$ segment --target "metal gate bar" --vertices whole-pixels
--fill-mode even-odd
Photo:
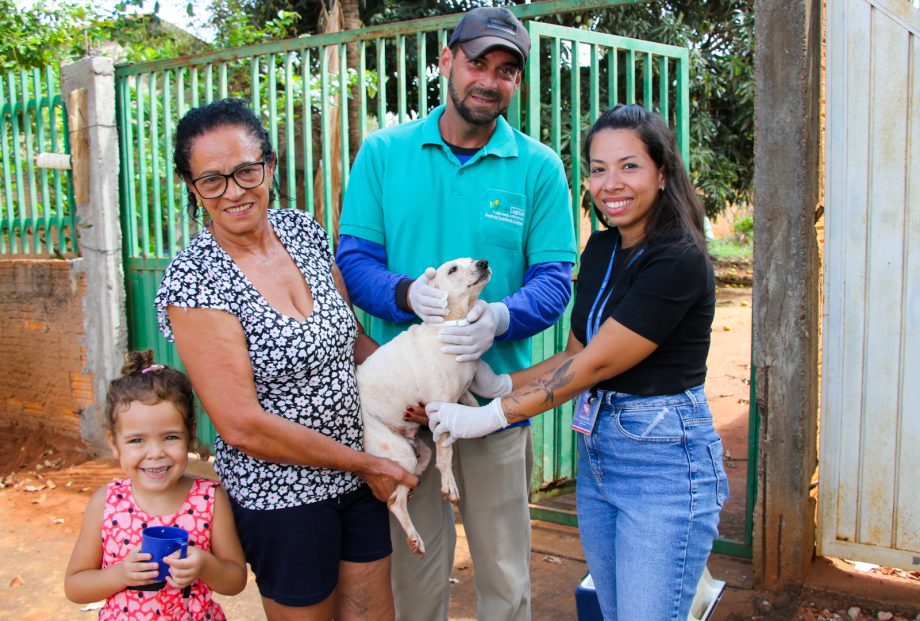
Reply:
[[[69,170],[39,168],[34,158],[41,153],[69,153],[69,136],[67,119],[61,99],[57,67],[47,66],[39,69],[10,71],[0,76],[0,150],[3,190],[0,194],[0,255],[74,255],[77,251],[71,178]]]

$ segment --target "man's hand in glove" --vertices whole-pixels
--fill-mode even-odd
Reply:
[[[447,326],[440,329],[438,333],[438,340],[445,344],[441,351],[450,354],[457,354],[456,360],[460,362],[477,360],[491,347],[495,337],[504,333],[509,328],[510,316],[507,306],[500,302],[490,303],[480,300],[468,311],[466,325]]]
[[[410,286],[408,290],[408,301],[413,311],[424,323],[442,323],[448,313],[447,304],[447,292],[430,286],[429,282],[436,274],[436,270],[429,266]]]

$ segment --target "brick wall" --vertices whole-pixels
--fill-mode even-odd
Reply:
[[[80,437],[80,413],[93,404],[92,376],[84,372],[86,365],[83,298],[85,290],[85,275],[78,269],[81,260],[24,259],[0,257],[0,422],[33,429],[43,429],[76,438]]]

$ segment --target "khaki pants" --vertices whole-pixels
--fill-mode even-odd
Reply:
[[[531,430],[529,426],[509,429],[480,439],[457,441],[454,445],[454,470],[460,494],[461,514],[474,566],[477,596],[478,620],[483,621],[530,621],[530,546],[529,487],[533,463]],[[398,619],[402,621],[447,621],[449,605],[449,576],[453,564],[456,536],[451,505],[440,497],[440,472],[434,467],[433,462],[421,478],[420,484],[408,505],[411,517],[426,546],[426,555],[422,560],[412,554],[405,542],[405,533],[392,516],[390,522],[394,552],[392,562],[393,587]],[[424,428],[419,431],[419,439],[433,448],[430,432]]]

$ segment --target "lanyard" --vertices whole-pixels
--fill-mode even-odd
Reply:
[[[612,251],[607,270],[594,302],[588,316],[586,328],[587,344],[599,330],[601,322],[601,316],[615,288],[615,283],[605,295],[604,294],[611,277],[614,263],[619,244],[619,237],[615,243]],[[628,270],[637,259],[641,256],[645,249],[645,245],[631,257],[624,270]]]

